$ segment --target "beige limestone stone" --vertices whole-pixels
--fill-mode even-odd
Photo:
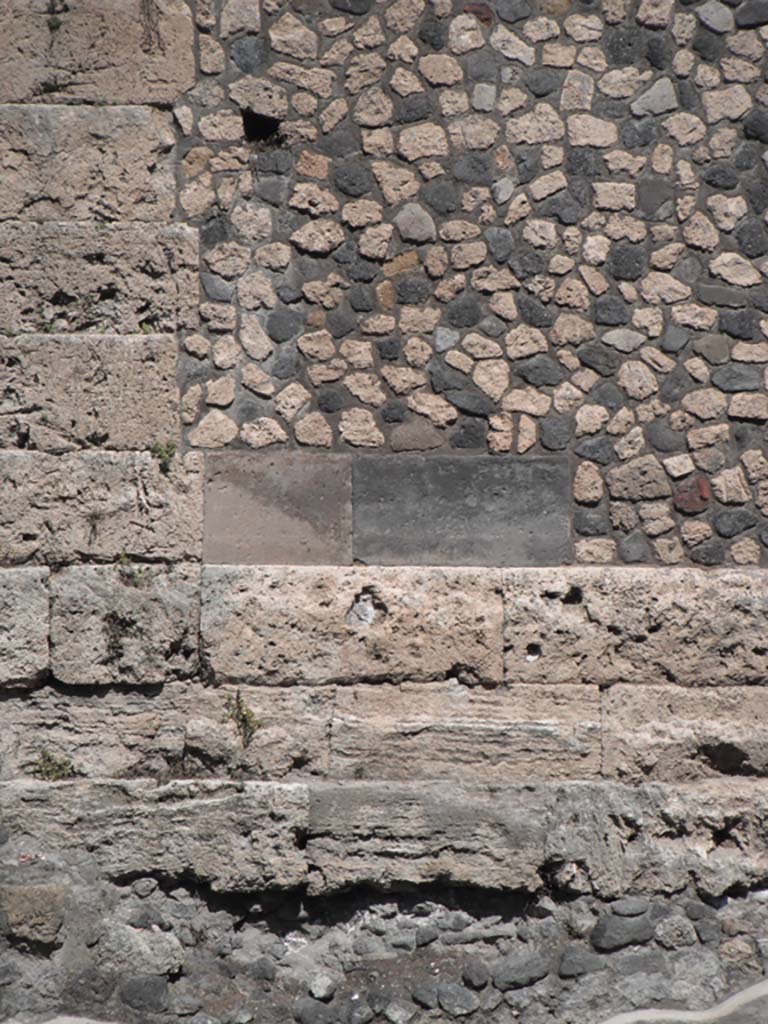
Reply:
[[[578,464],[574,479],[574,498],[578,503],[588,505],[596,505],[602,498],[605,490],[602,476],[596,464],[589,461],[585,461]]]
[[[220,448],[226,446],[238,436],[238,426],[231,417],[217,409],[213,409],[207,413],[189,434],[189,442],[193,447],[206,448]]]
[[[418,65],[420,73],[431,85],[440,86],[449,86],[454,85],[463,80],[463,73],[460,63],[453,57],[441,54],[430,54],[421,58]]]
[[[712,387],[694,390],[683,396],[681,402],[682,408],[700,420],[709,420],[721,417],[725,411],[727,403],[727,398],[723,393]]]
[[[502,24],[498,24],[490,35],[490,45],[508,59],[529,67],[533,65],[535,61],[536,52],[535,48],[522,40],[519,36]]]
[[[444,156],[448,154],[448,140],[443,128],[437,125],[420,125],[404,128],[399,134],[397,146],[399,154],[405,159],[411,162],[427,157]]]
[[[272,49],[280,53],[286,54],[299,60],[311,60],[316,58],[318,50],[318,40],[316,34],[309,29],[300,19],[290,12],[285,12],[269,29],[269,38]]]
[[[602,149],[615,145],[618,139],[617,127],[614,123],[596,117],[590,114],[573,114],[567,118],[568,139],[573,146],[589,146]]]
[[[721,278],[731,285],[742,287],[747,287],[758,284],[762,281],[762,276],[752,262],[740,254],[733,252],[725,252],[710,261],[710,270],[713,275]]]
[[[691,296],[691,287],[675,278],[670,274],[659,271],[652,271],[640,280],[640,292],[644,300],[652,304],[670,304],[683,301]]]
[[[531,112],[518,115],[507,120],[506,137],[508,142],[515,145],[524,144],[535,144],[560,140],[565,136],[565,127],[561,118],[553,106],[547,103],[538,103]]]
[[[313,255],[326,255],[333,251],[341,245],[345,237],[343,229],[335,221],[328,219],[321,219],[305,224],[302,228],[298,229],[290,236],[293,243],[300,251],[309,253]]]
[[[106,107],[38,105],[20,106],[0,106],[0,169],[3,175],[3,188],[0,194],[0,219],[40,220],[89,219],[160,221],[172,219],[175,189],[173,152],[174,138],[170,115],[144,107]]]
[[[719,501],[725,504],[743,504],[751,500],[751,492],[740,466],[724,469],[711,479],[712,491]]]
[[[145,324],[158,333],[196,325],[199,269],[196,232],[184,227],[141,224],[104,225],[83,223],[7,223],[0,225],[0,321],[8,334],[18,334],[43,329],[65,332],[97,328],[103,333],[135,333]],[[62,294],[68,298],[63,304],[59,301]]]
[[[217,765],[217,770],[246,778],[294,779],[306,771],[323,776],[328,773],[328,741],[335,688],[249,688],[247,692],[240,691],[240,700],[256,719],[255,734],[249,738],[240,733],[231,711],[238,692],[230,687],[211,688],[186,680],[170,682],[158,691],[106,689],[95,702],[90,694],[70,687],[65,693],[46,687],[28,694],[26,699],[6,706],[8,727],[0,736],[0,777],[4,781],[32,775],[41,750],[41,735],[45,735],[45,748],[52,756],[69,759],[78,777],[95,778],[151,775],[160,780],[181,769],[187,778],[207,774],[206,765]]]
[[[626,781],[690,782],[719,776],[723,767],[720,752],[730,748],[750,771],[763,775],[768,761],[768,750],[758,725],[768,702],[766,687],[718,687],[690,690],[680,687],[657,685],[640,687],[619,685],[610,689],[606,695],[605,740],[607,775]]]
[[[0,452],[0,482],[5,500],[0,508],[0,559],[5,565],[32,562],[67,563],[83,559],[98,560],[117,559],[121,554],[153,560],[200,559],[202,524],[202,460],[195,454],[172,458],[165,472],[159,459],[148,453],[85,452],[59,456],[27,451]]]
[[[650,454],[631,459],[623,465],[610,469],[607,474],[607,483],[611,497],[633,501],[665,497],[672,492],[665,473],[656,456]]]
[[[354,447],[380,447],[384,444],[385,438],[378,426],[374,417],[370,410],[362,409],[352,409],[342,412],[339,429],[342,439]]]
[[[47,569],[38,568],[20,569],[0,568],[0,689],[6,687],[35,686],[46,678],[49,668],[49,574]]]
[[[453,678],[440,682],[363,685],[337,688],[331,735],[330,772],[334,778],[383,780],[450,779],[469,781],[523,780],[532,776],[543,779],[599,776],[600,698],[596,687],[583,687],[574,701],[572,687],[537,687],[515,686],[490,690],[465,685]]]
[[[419,182],[415,175],[410,169],[379,161],[372,161],[371,169],[388,205],[396,205],[415,196],[418,192],[420,187]]]
[[[88,862],[91,870],[107,878],[140,877],[157,872],[166,877],[194,877],[210,885],[213,892],[249,892],[299,886],[306,875],[306,858],[295,838],[308,823],[308,797],[305,785],[210,780],[182,780],[159,785],[155,779],[135,781],[86,781],[54,784],[42,782],[3,783],[1,799],[10,828],[45,859],[71,858],[78,850],[83,854],[83,834],[73,822],[88,821]],[[35,805],[35,816],[29,815],[30,797]]]
[[[58,15],[55,31],[49,26],[50,6],[47,0],[5,0],[3,7],[3,31],[0,43],[0,103],[38,102],[49,103],[81,101],[110,104],[173,103],[195,83],[194,28],[191,12],[184,0],[164,0],[160,6],[155,5],[156,18],[151,18],[139,0],[71,0]]]
[[[607,686],[614,683],[653,684],[673,682],[682,686],[703,687],[757,683],[763,681],[768,655],[754,645],[754,635],[761,633],[765,610],[764,585],[760,573],[731,570],[656,569],[641,573],[631,567],[606,569],[505,570],[507,678],[510,683],[589,683]],[[530,653],[532,646],[540,653],[534,660]]]
[[[91,445],[112,449],[150,448],[156,443],[176,442],[179,438],[177,412],[179,395],[176,379],[176,339],[169,336],[141,336],[125,337],[86,335],[24,335],[11,338],[0,338],[0,363],[3,367],[3,396],[0,400],[0,444],[5,448],[29,446],[41,451],[64,452]]]
[[[267,417],[260,417],[252,421],[244,424],[240,429],[240,437],[248,446],[258,450],[274,445],[287,442],[288,436],[285,430],[277,420]]]
[[[457,664],[481,680],[501,680],[501,599],[496,591],[499,576],[493,571],[395,568],[313,569],[206,567],[203,574],[203,636],[214,673],[223,681],[279,685],[299,679],[311,685],[336,681],[441,679]]]
[[[61,570],[51,578],[51,670],[57,682],[70,686],[118,684],[151,685],[192,676],[197,672],[199,619],[197,598],[200,583],[199,568],[195,566],[168,568],[145,565],[135,568],[128,566],[80,566]]]
[[[307,446],[330,448],[333,441],[333,430],[321,412],[311,412],[297,420],[294,426],[294,434],[298,443]]]

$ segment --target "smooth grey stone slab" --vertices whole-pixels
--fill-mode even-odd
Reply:
[[[483,456],[414,456],[358,457],[353,463],[353,552],[355,559],[371,564],[540,566],[562,564],[570,560],[569,517],[569,472],[566,457],[529,459]]]
[[[282,452],[273,454],[238,452],[209,455],[206,459],[204,535],[204,561],[209,563],[270,565],[349,564],[351,560],[351,461],[349,456]]]

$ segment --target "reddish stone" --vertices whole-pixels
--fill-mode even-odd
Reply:
[[[676,509],[685,514],[696,514],[705,511],[711,498],[711,490],[709,482],[706,476],[698,474],[684,480],[675,487],[674,496],[674,504]]]
[[[487,27],[492,27],[494,20],[493,13],[489,6],[485,3],[479,2],[473,2],[471,3],[466,3],[463,8],[463,12],[474,15],[480,23]]]

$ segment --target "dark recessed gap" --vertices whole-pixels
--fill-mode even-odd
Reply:
[[[266,115],[256,113],[244,108],[241,112],[243,122],[244,136],[248,142],[274,145],[279,146],[285,141],[281,131],[281,121],[276,118]]]

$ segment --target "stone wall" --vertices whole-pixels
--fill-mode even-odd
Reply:
[[[767,4],[639,0],[0,0],[0,1020],[36,1024],[63,1013],[122,1024],[424,1024],[465,1018],[487,1024],[642,1024],[646,1008],[711,1010],[724,1024],[759,1024],[768,1013],[763,977],[768,956],[768,582],[768,305]]]

